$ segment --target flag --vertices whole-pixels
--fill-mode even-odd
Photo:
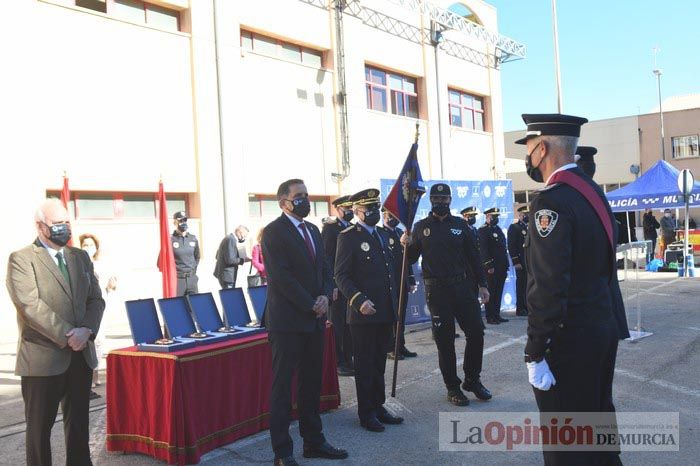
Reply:
[[[413,143],[401,171],[395,183],[384,202],[383,207],[393,215],[410,231],[416,214],[418,204],[422,195],[425,193],[420,169],[417,158],[417,153],[418,143]]]
[[[63,185],[60,196],[60,201],[66,210],[69,211],[68,203],[70,202],[70,196],[69,181],[66,173],[64,171],[63,180]],[[70,239],[67,244],[69,246],[73,245],[72,239]]]
[[[167,209],[167,203],[162,180],[159,184],[158,198],[160,234],[160,251],[158,259],[158,268],[162,275],[162,280],[163,298],[175,297],[177,290],[177,276],[175,266],[173,250],[170,234],[170,224]]]

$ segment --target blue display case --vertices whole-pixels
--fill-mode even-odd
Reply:
[[[244,332],[233,326],[227,326],[222,320],[212,293],[199,293],[193,294],[187,296],[193,313],[196,320],[199,324],[202,331],[214,334],[227,334],[234,338],[240,337]]]
[[[219,334],[215,335],[211,333],[203,331],[193,319],[187,297],[179,297],[158,299],[158,305],[168,330],[169,334],[185,341],[194,341],[198,344],[207,344],[226,340],[230,339],[230,335],[224,334]]]
[[[219,291],[221,302],[225,316],[229,325],[245,331],[247,335],[263,332],[266,330],[260,326],[259,322],[251,322],[250,315],[242,288],[232,288],[230,289],[223,289]]]
[[[186,349],[194,346],[196,342],[188,341],[183,341],[177,338],[165,339],[162,332],[160,323],[158,319],[155,302],[152,298],[147,299],[125,301],[126,311],[132,335],[133,341],[139,351],[160,352],[171,352]]]

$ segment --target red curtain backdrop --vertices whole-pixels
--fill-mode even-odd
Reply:
[[[158,259],[158,268],[162,275],[162,290],[164,298],[175,297],[177,288],[177,278],[172,245],[170,237],[170,221],[167,210],[167,202],[162,181],[160,181],[157,199],[159,210],[160,242],[161,247]]]

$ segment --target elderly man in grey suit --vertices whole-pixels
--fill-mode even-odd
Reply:
[[[80,249],[66,246],[71,236],[68,212],[57,199],[44,201],[34,215],[38,238],[32,244],[12,253],[8,261],[7,286],[11,298],[16,308],[19,336],[15,374],[21,376],[21,388],[25,404],[26,432],[26,460],[28,465],[51,465],[50,436],[60,402],[62,408],[66,447],[66,465],[91,465],[89,445],[89,396],[93,371],[97,366],[94,338],[98,332],[105,305],[88,253]]]

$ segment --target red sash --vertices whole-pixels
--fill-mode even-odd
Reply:
[[[562,183],[570,186],[582,195],[588,202],[594,210],[601,222],[608,238],[612,253],[613,255],[616,250],[613,237],[613,226],[603,200],[594,189],[585,180],[568,170],[563,170],[556,173],[549,179],[547,184]]]

